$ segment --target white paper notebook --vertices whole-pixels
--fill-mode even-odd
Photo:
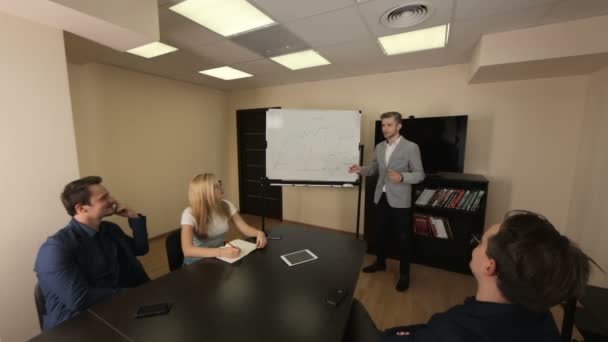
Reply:
[[[230,241],[230,244],[241,249],[240,254],[239,256],[235,258],[217,257],[219,259],[229,263],[233,263],[239,260],[249,254],[256,249],[256,244],[239,239],[237,239]],[[228,245],[224,245],[226,246],[220,247],[221,248],[231,247]]]

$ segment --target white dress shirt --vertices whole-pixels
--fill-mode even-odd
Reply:
[[[386,141],[387,145],[385,152],[385,163],[387,166],[388,169],[388,164],[390,157],[395,149],[396,147],[399,143],[401,139],[401,136],[400,136],[391,144],[387,142]],[[383,186],[383,192],[386,192],[386,186]]]

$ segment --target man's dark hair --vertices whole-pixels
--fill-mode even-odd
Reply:
[[[581,298],[590,275],[590,262],[595,263],[573,243],[566,237],[560,234],[552,224],[543,216],[532,212],[524,211],[513,211],[507,214],[499,229],[498,233],[488,240],[487,256],[495,260],[497,269],[498,287],[507,300],[535,311],[542,311],[571,298]]]
[[[386,112],[380,115],[381,120],[384,119],[389,118],[393,118],[394,120],[397,124],[401,124],[402,122],[402,116],[399,112],[395,112],[394,111],[390,112]]]
[[[60,197],[63,204],[66,210],[70,216],[74,216],[76,212],[75,206],[78,204],[85,205],[90,205],[90,192],[88,188],[89,186],[99,184],[102,182],[102,178],[98,176],[88,176],[71,182],[66,185]]]

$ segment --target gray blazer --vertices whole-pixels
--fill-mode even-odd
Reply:
[[[402,136],[398,144],[392,154],[387,165],[385,161],[385,154],[387,146],[386,140],[375,146],[375,156],[371,165],[363,167],[360,175],[367,176],[379,175],[374,197],[374,203],[378,203],[383,192],[383,188],[386,184],[386,195],[389,205],[394,208],[407,208],[411,207],[411,185],[421,182],[425,176],[421,160],[420,151],[418,145],[412,142],[407,140]],[[403,183],[393,183],[388,177],[388,169],[395,171],[400,172],[403,177]]]

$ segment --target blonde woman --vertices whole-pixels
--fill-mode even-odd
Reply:
[[[190,264],[202,258],[209,257],[237,257],[241,251],[236,247],[221,248],[224,244],[226,233],[229,228],[229,224],[231,220],[243,234],[249,237],[256,237],[256,248],[265,248],[267,241],[265,234],[261,231],[248,225],[239,214],[235,206],[230,202],[224,199],[224,190],[222,182],[212,174],[206,173],[195,176],[190,182],[188,196],[190,206],[183,211],[181,219],[181,239],[184,256],[184,264]]]

